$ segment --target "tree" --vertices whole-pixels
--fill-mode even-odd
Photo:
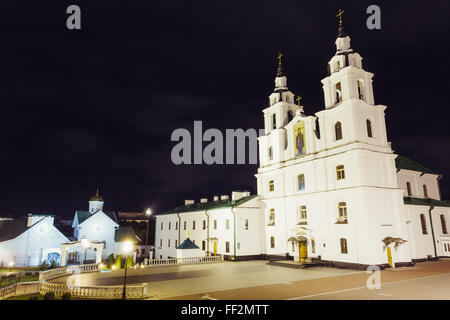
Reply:
[[[45,259],[41,264],[39,268],[41,270],[46,270],[47,267]]]
[[[126,267],[128,268],[132,266],[133,266],[134,262],[132,256],[130,255],[128,255],[126,261]]]
[[[55,293],[53,292],[47,292],[46,294],[45,292],[44,299],[45,300],[54,300],[55,298]]]
[[[53,260],[51,265],[50,268],[51,269],[57,268],[56,262]]]
[[[108,257],[107,268],[109,268],[110,269],[114,263],[114,254],[111,253]]]
[[[68,292],[66,292],[62,294],[61,299],[62,300],[70,300],[71,298],[71,294]]]
[[[115,263],[116,267],[116,269],[118,269],[122,268],[122,255],[118,254],[120,255],[117,255]]]

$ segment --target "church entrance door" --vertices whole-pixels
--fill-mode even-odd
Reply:
[[[392,259],[391,248],[389,247],[387,247],[387,253],[388,263],[390,267],[393,267]]]
[[[217,254],[217,241],[214,241],[213,248],[214,256],[218,255]]]
[[[301,263],[306,262],[308,256],[307,249],[307,243],[304,241],[300,242],[299,243],[299,259]]]

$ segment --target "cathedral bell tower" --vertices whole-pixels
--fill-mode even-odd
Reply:
[[[96,213],[98,211],[103,210],[104,199],[103,198],[99,193],[99,190],[97,189],[96,195],[92,196],[89,201],[89,212],[92,214]]]
[[[372,83],[373,74],[364,70],[362,66],[362,58],[358,53],[354,52],[350,45],[350,37],[345,32],[342,20],[342,15],[343,11],[339,11],[338,15],[339,19],[338,36],[335,42],[336,46],[336,53],[328,62],[328,76],[322,80],[325,104],[326,109],[332,108],[338,105],[345,100],[355,99],[363,101],[370,105],[374,105],[374,101]]]

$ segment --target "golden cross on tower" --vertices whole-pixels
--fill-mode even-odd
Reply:
[[[300,104],[302,97],[298,95],[296,99],[298,106],[302,105]]]
[[[344,10],[340,9],[339,8],[338,15],[337,13],[336,17],[339,17],[339,23],[342,23],[342,16],[344,12]]]
[[[280,66],[281,64],[281,60],[283,56],[282,52],[281,54],[280,52],[277,58],[279,63]]]

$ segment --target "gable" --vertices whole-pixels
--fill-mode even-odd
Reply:
[[[78,220],[80,220],[80,216],[83,220],[77,225],[80,226],[84,224],[88,224],[101,221],[101,223],[110,224],[115,227],[116,227],[120,226],[116,222],[114,213],[112,213],[114,219],[109,215],[100,210],[93,214],[90,214],[89,212],[85,211],[78,215]],[[85,216],[85,212],[86,212],[90,215],[87,217]]]

